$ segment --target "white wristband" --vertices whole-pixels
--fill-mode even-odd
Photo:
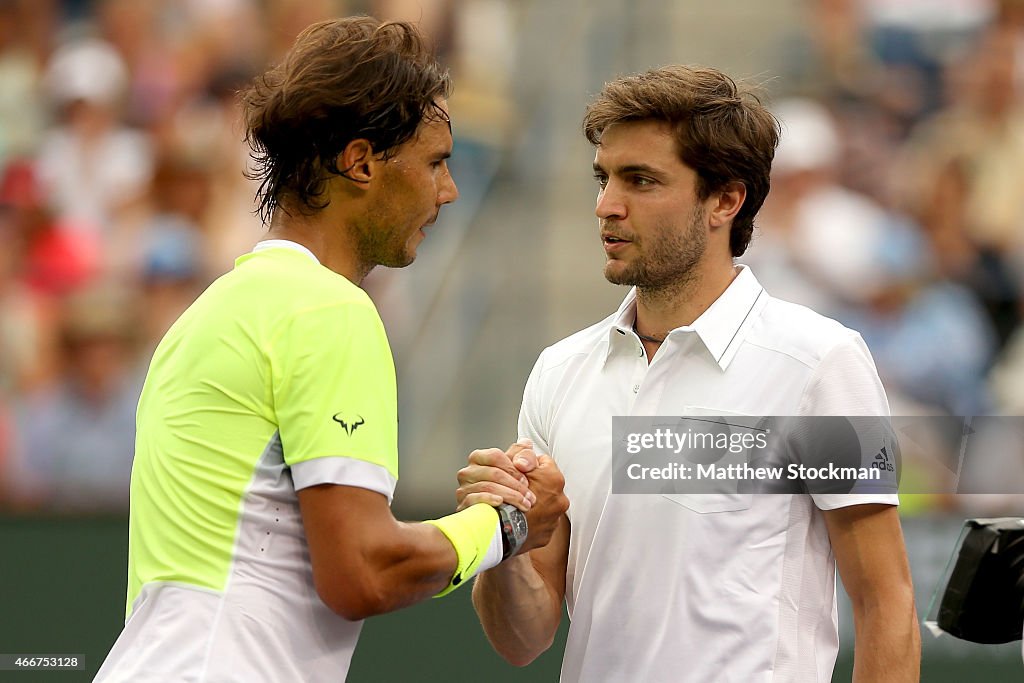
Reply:
[[[502,526],[500,520],[497,525],[489,547],[475,574],[485,571],[499,564],[502,560],[504,552]]]

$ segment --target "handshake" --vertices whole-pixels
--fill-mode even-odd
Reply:
[[[569,506],[569,502],[563,491],[565,480],[555,462],[548,456],[535,453],[530,439],[521,439],[504,451],[494,448],[473,451],[468,458],[468,465],[458,472],[457,511],[478,503],[486,503],[496,507],[506,503],[514,506],[526,514],[529,533],[518,554],[546,545]]]

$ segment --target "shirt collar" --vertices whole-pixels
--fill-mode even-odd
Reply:
[[[680,331],[695,331],[700,339],[722,370],[726,369],[734,356],[739,333],[758,303],[764,299],[764,289],[747,266],[737,265],[739,272],[727,288],[692,325],[678,328],[669,333]],[[636,316],[636,289],[632,287],[612,319],[608,349],[609,356],[615,346],[615,338],[634,334],[632,329]]]
[[[317,257],[305,246],[294,241],[282,239],[269,239],[258,242],[254,247],[252,251],[254,253],[268,249],[275,248],[285,248],[294,250],[306,254],[314,261],[319,264]]]

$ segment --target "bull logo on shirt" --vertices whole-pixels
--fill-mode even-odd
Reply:
[[[340,424],[345,431],[347,435],[351,436],[358,427],[366,422],[359,414],[351,415],[341,412],[332,415],[332,419]]]

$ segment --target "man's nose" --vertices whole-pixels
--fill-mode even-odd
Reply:
[[[597,200],[595,211],[596,216],[602,220],[606,219],[615,218],[621,219],[626,217],[626,207],[624,202],[612,183],[610,181],[605,187],[600,190]]]
[[[454,202],[459,196],[459,192],[455,182],[450,173],[445,175],[445,179],[438,195],[438,203],[441,205]]]

